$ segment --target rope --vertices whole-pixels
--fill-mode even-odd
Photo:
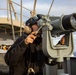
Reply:
[[[6,10],[8,9],[2,8],[0,8],[0,10]]]
[[[13,1],[12,0],[13,3],[19,6],[21,6],[21,5]],[[22,8],[27,9],[25,10],[31,11],[31,10],[27,8],[22,6]]]

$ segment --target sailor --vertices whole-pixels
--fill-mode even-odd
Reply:
[[[37,23],[38,19],[31,18],[26,21],[26,26],[25,26],[26,28],[24,29],[25,31],[23,35],[17,39],[7,52],[5,55],[5,61],[6,63],[9,67],[10,71],[10,75],[43,75],[43,68],[46,61],[47,63],[47,57],[43,54],[42,49],[42,42],[41,31],[36,35],[35,35],[37,30],[38,30],[39,27],[38,27]]]

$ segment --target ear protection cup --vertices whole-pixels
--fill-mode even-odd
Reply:
[[[25,26],[24,31],[26,34],[30,34],[32,31],[32,30],[29,26]]]

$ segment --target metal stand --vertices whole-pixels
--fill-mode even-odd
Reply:
[[[57,75],[68,75],[70,74],[66,74],[64,73],[64,69],[58,69],[57,71]]]
[[[64,68],[61,66],[63,66],[62,62],[58,62],[58,64],[57,75],[70,75],[67,73],[67,74],[64,72]]]

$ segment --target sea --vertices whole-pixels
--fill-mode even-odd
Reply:
[[[76,52],[73,53],[76,58]]]

